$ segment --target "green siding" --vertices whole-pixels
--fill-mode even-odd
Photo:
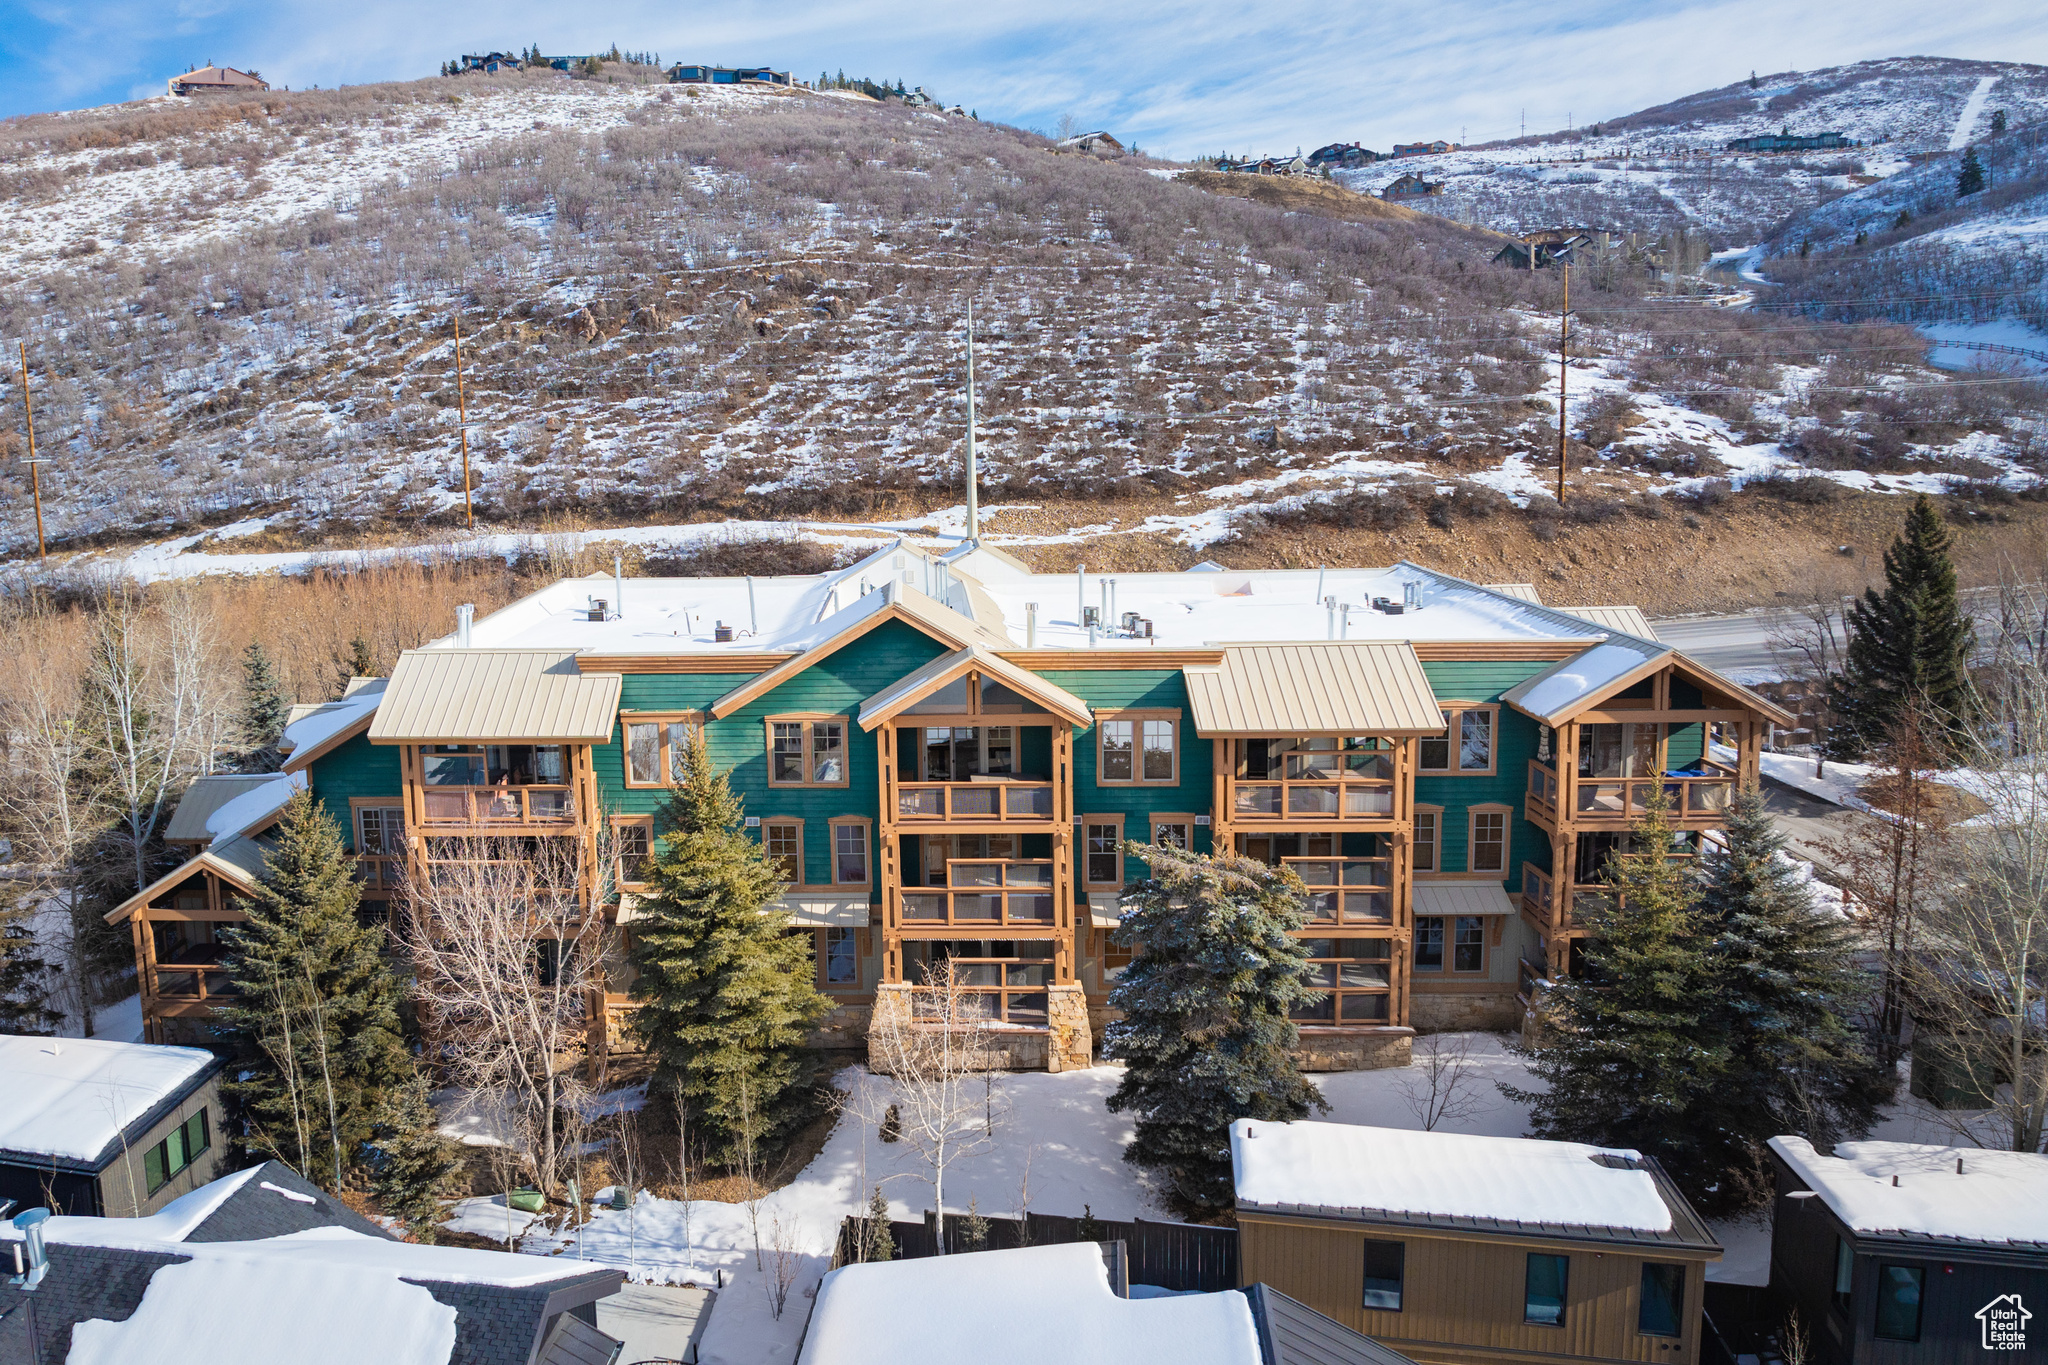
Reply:
[[[312,794],[344,828],[349,847],[353,852],[355,831],[350,813],[350,798],[371,797],[401,799],[403,791],[399,746],[371,744],[365,733],[357,735],[314,761],[309,768],[309,785]]]
[[[1504,706],[1500,711],[1495,739],[1496,767],[1494,776],[1418,776],[1415,783],[1415,802],[1443,807],[1439,870],[1455,874],[1466,870],[1469,807],[1498,802],[1512,809],[1506,880],[1511,887],[1519,887],[1521,863],[1527,861],[1547,870],[1550,862],[1549,842],[1544,832],[1523,818],[1528,763],[1535,757],[1538,741],[1536,721]],[[1422,666],[1438,699],[1498,702],[1504,692],[1550,665],[1530,662],[1452,662],[1425,662]]]
[[[1195,735],[1183,676],[1177,668],[1127,671],[1049,670],[1039,676],[1087,701],[1095,709],[1176,709],[1180,711],[1178,784],[1096,785],[1097,731],[1093,727],[1075,734],[1075,815],[1124,815],[1126,837],[1149,843],[1149,818],[1156,813],[1210,814],[1213,795],[1213,743]],[[1195,852],[1211,852],[1210,830],[1204,826],[1193,831]],[[1127,877],[1144,876],[1141,868],[1126,866]]]
[[[1667,768],[1673,770],[1684,768],[1699,760],[1703,756],[1705,737],[1705,723],[1696,722],[1682,725],[1674,724],[1668,729]]]

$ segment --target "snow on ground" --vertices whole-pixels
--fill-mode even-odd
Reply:
[[[1988,100],[1993,87],[1998,83],[1999,76],[1994,74],[1981,77],[1966,101],[1948,141],[1948,150],[1961,150],[1969,145],[1976,125]]]
[[[1929,352],[1928,363],[1939,368],[1961,370],[1984,366],[2012,366],[2021,370],[2036,372],[2048,371],[2048,363],[2029,358],[1977,351],[1956,346],[1943,346],[1941,342],[1967,342],[2000,345],[2048,353],[2048,333],[2015,318],[1979,323],[1927,323],[1918,325],[1917,331],[1937,343]],[[2043,219],[2042,230],[2048,233],[2048,219]]]

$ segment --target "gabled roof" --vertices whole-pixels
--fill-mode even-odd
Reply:
[[[1558,609],[1581,618],[1646,640],[1655,641],[1658,637],[1639,607],[1632,605],[1605,605],[1603,606],[1563,607]]]
[[[314,761],[366,730],[388,689],[388,679],[352,678],[343,697],[326,703],[294,708],[279,747],[290,756],[284,765],[285,772],[303,771]]]
[[[1413,646],[1403,642],[1336,642],[1227,647],[1220,668],[1187,668],[1183,672],[1197,733],[1206,736],[1294,734],[1419,734],[1441,732],[1445,722]]]
[[[576,665],[574,650],[456,649],[407,650],[399,659],[368,731],[373,744],[424,743],[440,741],[605,743],[611,738],[623,679],[618,673],[582,673]]]
[[[711,716],[722,719],[888,621],[903,621],[955,651],[978,644],[992,650],[1014,648],[1014,642],[908,585],[891,580],[821,622],[809,638],[796,644],[800,652],[726,693],[709,707]]]
[[[1413,1365],[1409,1358],[1260,1282],[1242,1290],[1251,1303],[1259,1333],[1263,1365]]]
[[[280,809],[296,786],[289,779],[273,773],[213,774],[197,778],[190,784],[164,827],[163,838],[168,842],[194,842],[204,844],[219,836],[240,833],[248,822],[236,825],[237,812],[248,804],[237,805],[238,799],[277,784],[283,789],[283,796],[272,809]],[[224,814],[224,820],[214,822],[215,814]]]
[[[975,644],[935,658],[864,701],[858,717],[863,730],[872,730],[970,671],[980,671],[1078,727],[1092,724],[1092,713],[1086,701],[1005,660],[985,646]]]
[[[1660,643],[1617,630],[1604,641],[1534,675],[1503,694],[1503,701],[1544,724],[1558,725],[1604,701],[1668,665],[1697,682],[1740,700],[1745,708],[1755,710],[1781,725],[1793,725],[1796,718],[1777,704]]]
[[[254,894],[262,870],[265,845],[255,838],[237,835],[196,854],[109,911],[102,918],[110,924],[123,922],[136,910],[178,883],[203,872],[212,872],[245,894]]]

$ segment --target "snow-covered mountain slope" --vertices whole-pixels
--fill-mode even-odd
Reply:
[[[1644,232],[1703,228],[1718,246],[1754,242],[1791,215],[1908,169],[1917,157],[1988,136],[1994,114],[2002,109],[2011,128],[2048,117],[2048,66],[1936,58],[1899,58],[1746,80],[1583,128],[1465,149],[1439,157],[1405,158],[1343,174],[1347,185],[1371,193],[1409,171],[1447,184],[1444,196],[1410,202],[1434,214],[1514,232],[1568,221]],[[1838,132],[1863,146],[1843,150],[1759,156],[1727,153],[1730,140],[1789,129],[1794,134]]]
[[[464,443],[479,522],[528,527],[562,517],[672,522],[717,516],[862,520],[921,517],[956,503],[965,427],[963,314],[975,305],[984,498],[1078,507],[1090,524],[1179,498],[1162,530],[1225,531],[1233,511],[1404,484],[1408,503],[1479,489],[1500,506],[1539,500],[1552,450],[1556,279],[1491,265],[1500,240],[1430,216],[1353,224],[1206,193],[1134,165],[1052,153],[1043,137],[957,118],[811,93],[759,96],[527,73],[191,103],[156,102],[9,121],[0,131],[0,344],[28,341],[48,531],[61,548],[158,539],[235,523],[279,548],[425,533],[462,521]],[[1767,472],[1790,459],[1862,487],[1933,486],[1952,476],[2032,487],[2013,397],[1985,390],[1954,398],[1909,333],[1648,306],[1649,278],[1614,268],[1575,276],[1571,433],[1581,438],[1587,506]],[[0,426],[0,552],[20,553],[34,536],[18,428]],[[1821,467],[1799,442],[1817,424],[1833,432]]]

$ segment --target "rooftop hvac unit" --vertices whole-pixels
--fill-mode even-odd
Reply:
[[[588,611],[588,620],[594,622],[602,622],[607,620],[609,616],[609,602],[604,599],[591,599]]]
[[[734,628],[719,622],[714,625],[714,643],[729,643],[733,641],[734,635]]]

